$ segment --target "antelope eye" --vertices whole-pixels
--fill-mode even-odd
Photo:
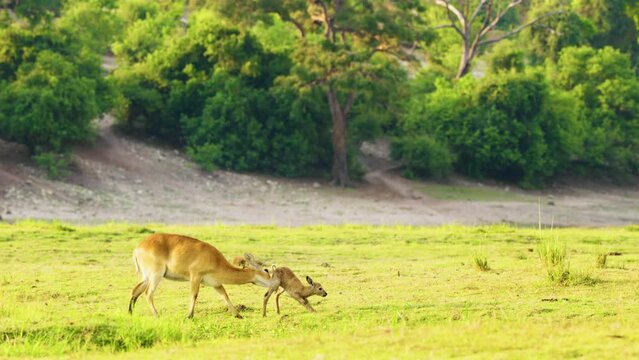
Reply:
[[[319,290],[322,291],[322,288],[320,286]]]

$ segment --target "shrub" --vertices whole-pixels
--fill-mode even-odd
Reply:
[[[489,68],[491,73],[496,73],[504,71],[515,71],[520,72],[524,70],[525,64],[524,52],[521,48],[517,48],[511,40],[505,40],[495,45],[491,51],[488,57]]]
[[[635,75],[629,56],[609,47],[597,50],[587,47],[571,47],[563,50],[556,66],[551,70],[553,82],[556,86],[568,92],[578,101],[581,109],[579,120],[583,125],[586,136],[583,154],[577,159],[586,171],[596,171],[623,175],[639,173],[639,81]]]
[[[475,177],[487,177],[518,182],[524,186],[538,186],[551,177],[581,149],[581,132],[577,120],[578,112],[573,98],[562,92],[551,90],[541,74],[506,73],[484,77],[480,81],[467,76],[454,85],[441,80],[436,81],[437,89],[421,98],[417,96],[409,105],[408,115],[402,121],[403,132],[412,136],[424,134],[432,135],[436,140],[447,143],[455,156],[454,165],[457,171]]]
[[[0,110],[4,115],[0,120],[0,137],[26,145],[32,154],[50,151],[63,152],[71,143],[90,139],[93,133],[90,121],[100,113],[101,107],[96,95],[98,91],[96,79],[81,74],[76,66],[57,53],[48,51],[41,51],[34,63],[25,63],[19,67],[16,80],[6,86],[0,95]]]
[[[67,29],[44,24],[33,28],[26,28],[16,25],[0,30],[0,53],[7,55],[0,57],[0,77],[5,81],[0,81],[0,137],[26,145],[31,154],[51,152],[63,153],[74,143],[90,139],[93,134],[91,120],[110,107],[113,96],[113,92],[109,82],[104,79],[100,66],[101,58],[81,46],[75,34]]]
[[[47,152],[36,154],[33,158],[37,165],[46,171],[49,178],[54,179],[59,179],[64,177],[69,174],[69,167],[71,163],[70,155],[66,154],[62,154]]]
[[[325,106],[320,108],[318,99],[324,100],[325,95],[312,92],[301,93],[291,87],[275,84],[275,77],[288,73],[291,62],[285,54],[277,54],[264,50],[254,36],[210,19],[211,13],[197,13],[186,34],[176,34],[140,63],[117,70],[115,74],[123,96],[118,112],[122,123],[127,129],[153,135],[178,145],[186,146],[188,154],[206,170],[221,168],[243,171],[265,171],[288,176],[302,175],[318,165],[324,165],[330,161],[330,135],[327,129],[330,118]]]
[[[406,167],[404,175],[410,177],[429,177],[444,178],[449,174],[452,168],[453,158],[447,147],[438,143],[428,135],[418,135],[416,136],[408,136],[400,138],[395,138],[392,142],[391,154],[394,158],[403,162]]]

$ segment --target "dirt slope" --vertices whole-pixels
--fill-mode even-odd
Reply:
[[[548,224],[597,226],[639,223],[639,188],[563,187],[550,191],[529,193],[457,180],[448,186],[410,181],[402,178],[394,171],[397,166],[387,159],[374,147],[365,148],[363,160],[371,168],[363,183],[354,188],[344,189],[331,188],[323,180],[292,180],[222,171],[204,173],[177,151],[120,135],[113,131],[113,119],[107,116],[99,122],[99,137],[93,145],[77,148],[74,154],[76,169],[66,181],[51,181],[39,170],[32,166],[24,149],[18,146],[0,142],[0,215],[6,220],[29,218],[52,219],[82,223],[113,221],[182,223],[276,224],[280,225],[331,224],[350,223],[432,225],[452,223],[474,224],[508,222],[528,224],[536,224],[538,211],[537,198],[541,199],[543,221]]]

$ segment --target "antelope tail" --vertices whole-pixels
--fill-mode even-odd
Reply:
[[[138,274],[140,273],[140,269],[137,259],[136,255],[134,254],[132,258],[135,268],[136,272],[136,274]]]

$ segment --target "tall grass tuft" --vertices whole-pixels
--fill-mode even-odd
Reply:
[[[569,263],[567,258],[566,247],[565,243],[561,243],[557,240],[542,239],[537,248],[538,255],[547,272],[548,279],[553,283],[558,284],[564,284],[568,281],[570,276]]]
[[[481,271],[489,271],[490,267],[488,263],[487,256],[483,253],[477,251],[473,253],[472,257],[472,261],[475,268]]]
[[[596,260],[596,264],[597,268],[606,268],[607,262],[608,253],[600,253],[599,255],[598,253]]]

